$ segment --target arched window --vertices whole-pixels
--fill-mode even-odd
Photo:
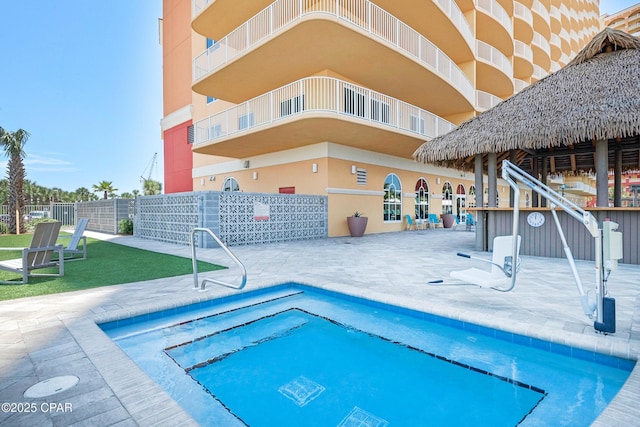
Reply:
[[[476,196],[476,189],[474,185],[470,185],[469,193],[467,199],[467,205],[469,208],[473,208],[477,207]]]
[[[453,191],[451,183],[445,182],[442,189],[442,214],[453,214]]]
[[[456,191],[455,201],[456,203],[456,210],[455,214],[457,218],[459,223],[462,223],[466,221],[466,192],[465,188],[462,184],[458,184]]]
[[[429,212],[429,187],[427,182],[424,178],[420,178],[416,183],[415,190],[416,197],[415,202],[415,210],[416,218],[423,219],[427,219]]]
[[[222,191],[240,191],[240,188],[238,183],[236,179],[232,177],[227,177],[229,178],[226,178],[223,184]]]
[[[387,176],[384,182],[384,198],[383,217],[384,221],[401,221],[402,209],[401,210],[402,189],[400,181],[397,175],[392,173]]]

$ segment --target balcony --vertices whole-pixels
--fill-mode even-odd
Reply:
[[[518,40],[514,40],[514,77],[519,78],[529,78],[533,72],[533,52],[531,46],[522,42]]]
[[[477,20],[476,26],[477,30],[477,37],[482,40],[497,48],[504,54],[510,57],[513,53],[513,25],[511,19],[507,14],[504,8],[495,0],[476,0]]]
[[[380,93],[338,79],[327,77],[310,77],[294,82],[197,122],[195,128],[193,152],[227,157],[242,158],[269,153],[325,142],[329,142],[407,158],[426,140],[445,133],[454,128],[453,124],[432,113]]]
[[[476,55],[479,60],[477,64],[477,89],[489,92],[495,95],[504,96],[513,94],[513,66],[509,59],[501,52],[494,47],[482,41],[478,40],[476,43]]]
[[[255,15],[271,4],[273,0],[253,0],[249,1],[227,0],[192,0],[192,27],[196,32],[213,40],[217,40],[223,37],[245,22],[247,18]]]
[[[523,42],[528,43],[530,42],[533,36],[533,16],[531,10],[521,3],[514,0],[514,38]]]
[[[444,116],[473,110],[475,99],[474,89],[468,77],[444,52],[427,39],[385,11],[368,1],[356,0],[349,2],[345,0],[308,2],[289,0],[278,0],[195,58],[193,62],[193,90],[199,93],[238,103],[302,78],[329,70],[366,86],[374,88]],[[337,8],[338,4],[349,4],[348,8]]]
[[[534,31],[534,36],[532,42],[533,53],[534,63],[540,66],[545,69],[549,69],[550,65],[551,57],[550,58],[551,51],[551,47],[549,42],[543,35],[539,33]]]
[[[547,39],[550,35],[550,17],[548,9],[538,0],[534,0],[532,6],[534,22],[534,30],[538,32],[543,34]]]
[[[504,99],[483,91],[477,90],[476,93],[476,108],[480,113],[494,107],[495,106],[500,103]]]
[[[431,1],[417,0],[375,0],[374,3],[421,34],[439,47],[455,62],[459,64],[472,61],[474,57],[474,48],[475,38],[469,23],[455,0],[435,0]]]

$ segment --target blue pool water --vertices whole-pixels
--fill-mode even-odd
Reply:
[[[449,426],[487,425],[498,426],[588,426],[616,395],[634,366],[632,362],[435,316],[293,284],[288,284],[188,307],[100,325],[107,334],[157,382],[165,388],[200,424],[208,426],[397,426],[416,425]]]

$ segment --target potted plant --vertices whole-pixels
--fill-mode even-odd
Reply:
[[[347,222],[350,233],[352,237],[362,237],[364,234],[367,225],[368,219],[367,217],[363,216],[360,212],[356,211],[353,215],[347,218]]]

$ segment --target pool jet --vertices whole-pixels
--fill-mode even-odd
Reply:
[[[595,318],[594,327],[598,332],[607,333],[615,333],[615,298],[607,297],[606,280],[611,271],[617,268],[617,261],[622,258],[622,234],[617,231],[619,225],[606,219],[603,224],[603,228],[599,228],[599,224],[593,215],[578,206],[507,160],[502,161],[502,178],[506,180],[514,191],[513,230],[513,260],[517,257],[517,242],[519,218],[519,205],[520,189],[516,180],[522,183],[550,201],[550,209],[566,256],[570,265],[580,297],[580,301],[584,312],[590,318]],[[558,206],[584,225],[595,240],[596,301],[590,300],[589,295],[585,292],[577,270],[571,250],[568,245],[556,212]],[[498,288],[494,289],[506,292],[514,288],[517,273],[517,269],[513,269],[510,287],[505,289]]]

